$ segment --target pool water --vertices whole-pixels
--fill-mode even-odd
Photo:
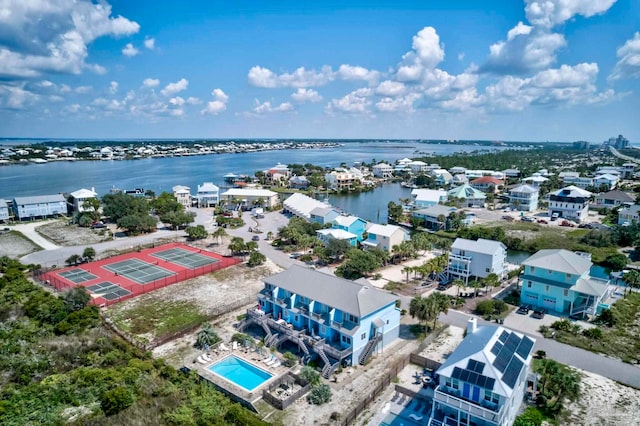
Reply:
[[[220,376],[230,382],[245,389],[250,392],[274,376],[272,374],[253,365],[233,355],[232,355],[208,367],[211,372]]]
[[[419,426],[419,424],[417,423],[392,413],[389,413],[378,426]]]

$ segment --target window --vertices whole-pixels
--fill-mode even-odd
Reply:
[[[549,292],[550,286],[548,285],[545,286],[545,291],[548,292]]]
[[[297,314],[294,316],[294,320],[297,322],[299,320],[299,316]]]
[[[447,377],[445,381],[445,385],[448,387],[452,387],[452,385],[451,378],[449,378]]]
[[[571,279],[572,275],[568,273],[566,275],[566,279],[569,280]]]
[[[535,267],[533,266],[530,267],[530,272],[533,273],[535,272]]]
[[[491,269],[490,268],[486,268],[485,271],[485,272],[490,273],[491,271]]]
[[[491,401],[492,392],[489,390],[485,390],[484,395],[484,400],[487,401]]]
[[[494,394],[492,400],[492,401],[494,404],[498,404],[499,402],[499,396],[496,394]]]
[[[348,319],[350,322],[357,323],[358,323],[358,319],[357,317],[350,314],[348,315]]]
[[[361,336],[361,340],[365,340],[366,338],[366,333],[362,333]]]
[[[568,289],[564,289],[564,293],[563,291],[565,297],[567,297],[569,292],[569,291]]]
[[[527,283],[527,287],[530,288],[532,287],[532,281],[529,280]]]
[[[389,320],[387,318],[386,322],[387,326],[389,324]]]
[[[453,379],[452,384],[453,389],[459,389],[459,380],[457,379]]]

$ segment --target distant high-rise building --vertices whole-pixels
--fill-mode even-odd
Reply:
[[[617,149],[623,149],[628,148],[629,144],[629,140],[622,136],[623,135],[618,135],[617,138],[610,138],[607,142],[608,145],[612,146]]]

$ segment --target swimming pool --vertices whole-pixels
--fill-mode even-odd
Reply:
[[[389,413],[378,426],[419,426],[419,424],[413,421],[409,420],[405,418],[392,413]]]
[[[273,377],[272,374],[238,357],[231,355],[208,367],[211,372],[236,385],[250,392]]]

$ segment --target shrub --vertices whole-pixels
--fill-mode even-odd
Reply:
[[[319,384],[321,385],[314,386],[311,391],[308,398],[309,403],[316,405],[320,405],[329,402],[331,399],[331,389],[328,385],[324,384]]]
[[[302,377],[302,378],[313,386],[314,386],[320,383],[320,376],[312,367],[306,366],[301,369],[300,373],[300,377]]]
[[[101,407],[105,414],[105,415],[110,416],[116,414],[125,409],[133,404],[134,398],[129,389],[123,386],[120,386],[104,393],[101,398]]]
[[[555,330],[560,331],[570,332],[572,328],[572,324],[569,320],[565,319],[562,319],[553,323],[552,323],[550,327]]]
[[[542,359],[546,358],[546,351],[542,350],[537,350],[535,354],[535,357],[538,359]]]
[[[541,412],[535,407],[528,407],[522,414],[515,419],[513,426],[540,426],[543,420],[543,416]]]
[[[293,353],[289,352],[285,352],[283,355],[285,367],[292,367],[296,364],[297,360],[297,358]]]
[[[603,324],[609,327],[611,327],[615,326],[617,321],[613,313],[610,309],[604,309],[599,313],[594,322],[598,324]]]
[[[601,329],[597,327],[589,329],[586,329],[582,331],[582,335],[588,338],[592,339],[599,340],[603,337],[603,333]]]
[[[250,254],[248,262],[248,266],[253,267],[258,266],[262,264],[266,261],[266,257],[262,253],[255,251]]]
[[[477,314],[485,316],[485,315],[489,315],[494,312],[493,311],[493,304],[491,300],[486,300],[488,301],[482,301],[476,304],[476,310]]]

